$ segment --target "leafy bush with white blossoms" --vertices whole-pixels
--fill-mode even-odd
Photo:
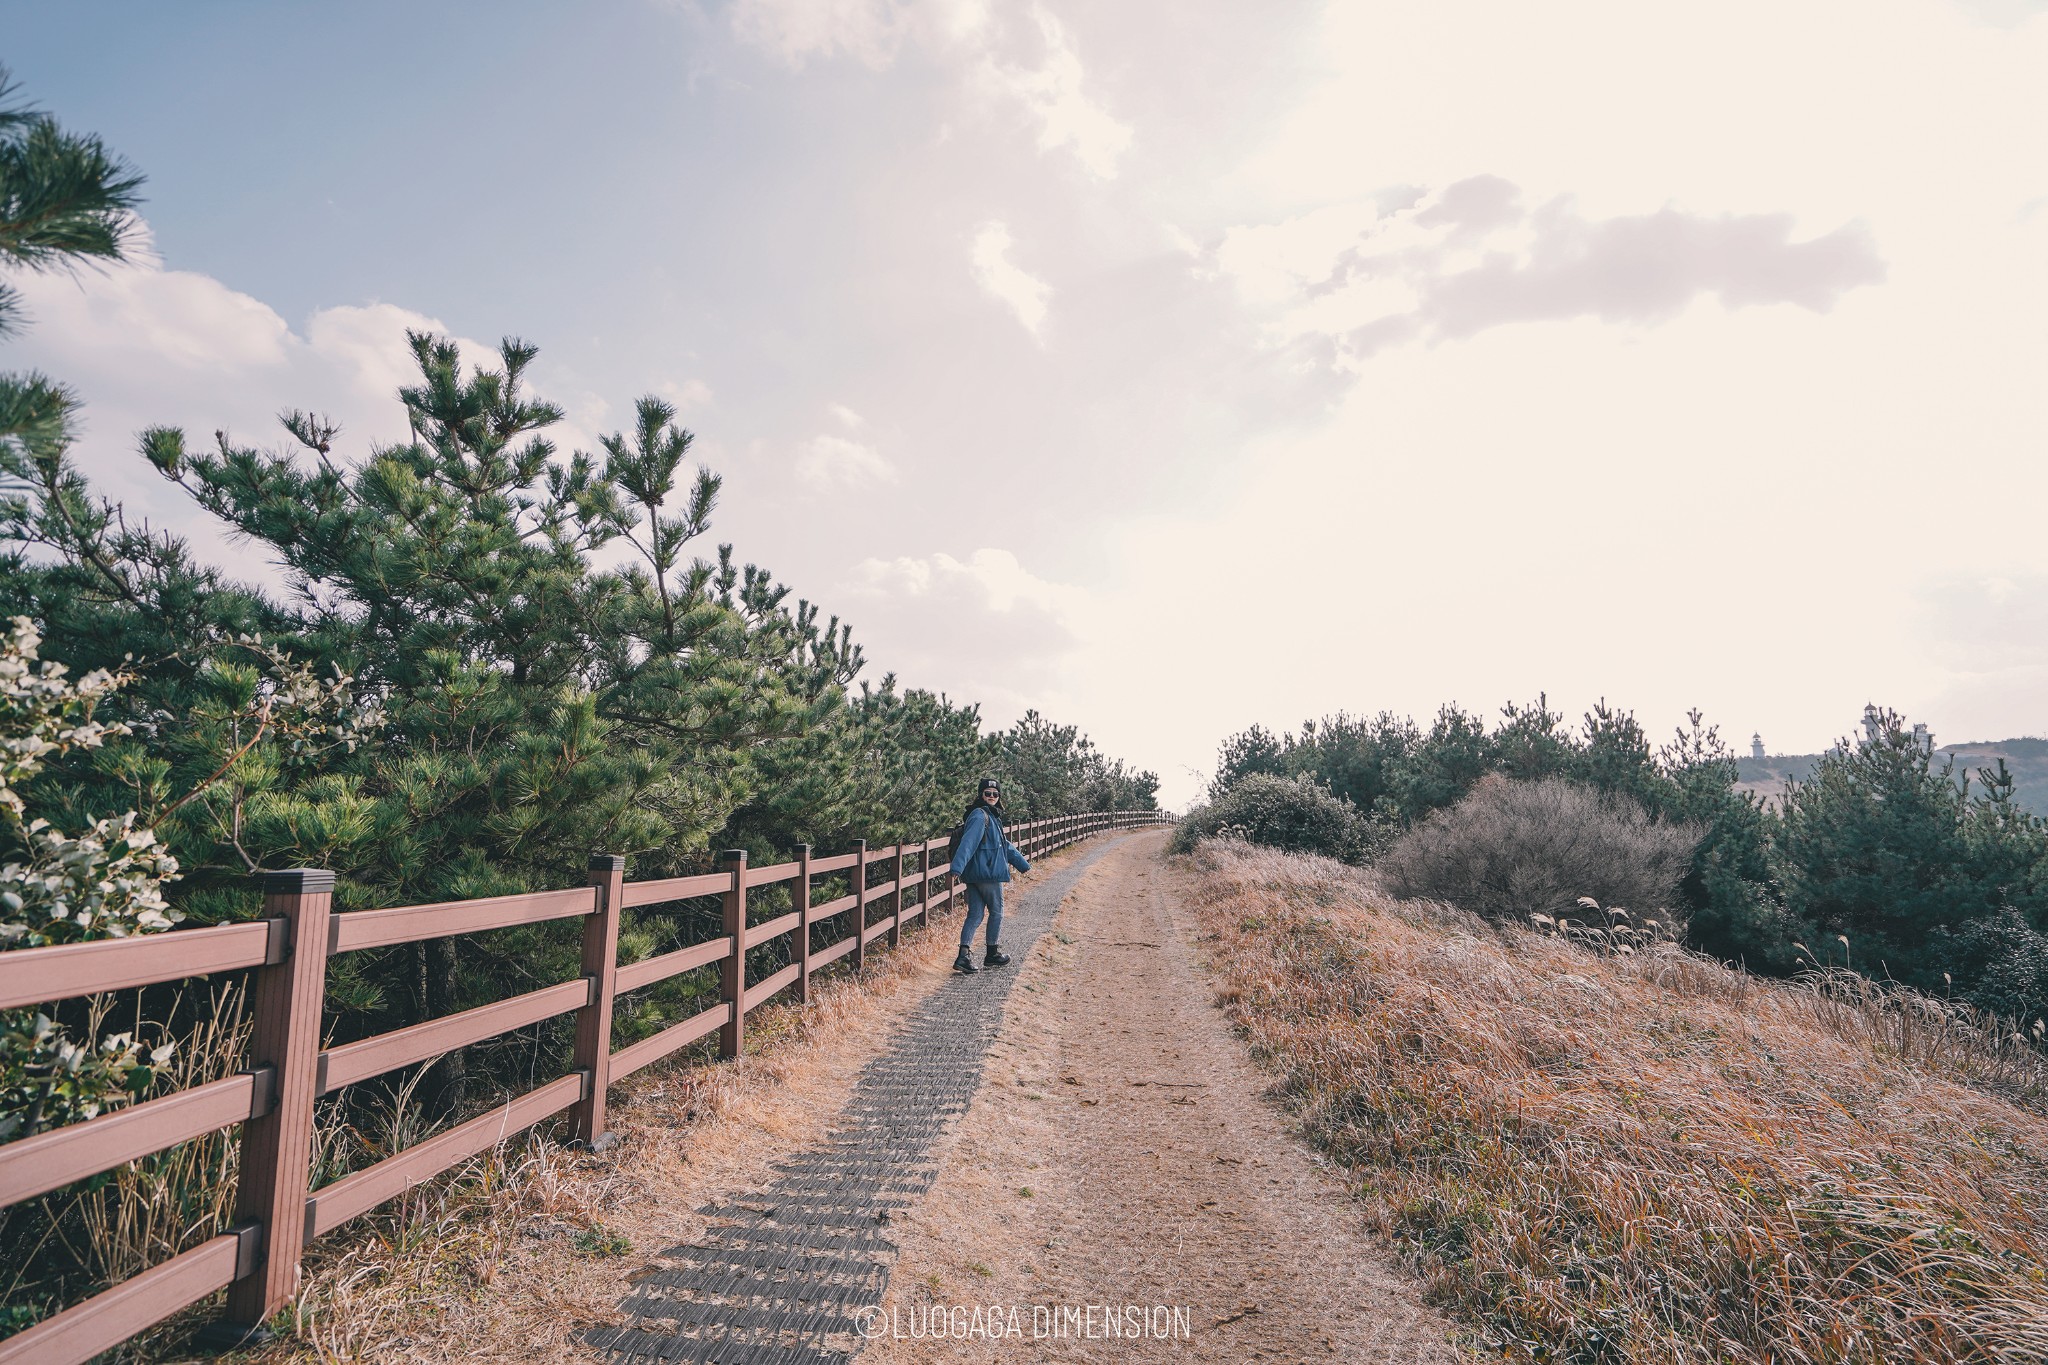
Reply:
[[[74,837],[53,829],[42,819],[30,821],[19,830],[32,851],[29,864],[11,863],[0,869],[0,948],[32,947],[166,930],[183,916],[166,904],[161,887],[177,873],[178,861],[160,848],[152,829],[136,827],[136,812],[96,820],[89,831]]]
[[[0,642],[0,833],[25,859],[0,865],[0,950],[134,935],[169,929],[180,916],[164,901],[163,888],[179,869],[133,812],[97,820],[84,832],[72,836],[29,814],[21,789],[54,755],[98,747],[127,728],[94,721],[94,706],[124,681],[102,669],[71,681],[62,665],[37,660],[40,638],[29,619],[17,616]],[[71,1039],[60,1025],[37,1010],[0,1011],[0,1142],[89,1117],[147,1090],[155,1069],[170,1059],[173,1043],[146,1049],[128,1033],[107,1035],[96,1046]]]
[[[147,1050],[127,1032],[102,1036],[98,1048],[71,1039],[62,1027],[38,1011],[14,1010],[0,1012],[0,1143],[92,1117],[117,1104],[146,1093],[157,1070],[171,1060],[176,1043],[167,1041]]]

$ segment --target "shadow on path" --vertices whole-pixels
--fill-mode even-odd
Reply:
[[[898,1249],[887,1233],[893,1216],[926,1192],[938,1174],[928,1155],[934,1143],[967,1106],[980,1085],[987,1049],[998,1031],[1016,968],[952,977],[903,1023],[892,1047],[865,1068],[825,1142],[774,1164],[776,1178],[763,1190],[699,1210],[713,1221],[698,1242],[660,1252],[657,1263],[632,1277],[635,1288],[619,1307],[626,1323],[586,1329],[581,1340],[609,1361],[719,1362],[723,1365],[839,1365],[859,1350],[856,1313],[879,1304]],[[1105,839],[1085,848],[1077,860],[1005,898],[1004,943],[1018,963],[1025,959],[1078,877],[1116,841]]]

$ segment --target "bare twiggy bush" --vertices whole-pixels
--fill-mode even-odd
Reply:
[[[1521,783],[1492,775],[1455,806],[1435,813],[1397,840],[1378,865],[1385,885],[1398,896],[1445,901],[1497,920],[1518,920],[1535,913],[1559,920],[1588,918],[1576,914],[1583,897],[1602,907],[1624,907],[1636,915],[1655,914],[1670,903],[1701,834],[1697,829],[1658,822],[1632,800],[1559,779]],[[1613,915],[1596,912],[1590,921],[1609,928]]]
[[[1433,1295],[1507,1360],[1678,1362],[2040,1362],[2048,1347],[2048,1119],[2000,1096],[2038,1105],[2048,1078],[2040,1052],[1938,1002],[1824,972],[1790,984],[1763,980],[1674,949],[1592,953],[1559,934],[1482,926],[1435,906],[1387,903],[1372,876],[1338,863],[1213,842],[1196,853],[1189,889],[1213,946],[1220,998],[1314,1141],[1353,1171],[1370,1221],[1423,1271]]]

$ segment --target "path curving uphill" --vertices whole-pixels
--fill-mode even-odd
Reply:
[[[639,1272],[614,1317],[581,1332],[583,1350],[609,1362],[685,1361],[764,1365],[921,1365],[942,1361],[1324,1361],[1430,1365],[1464,1360],[1445,1321],[1420,1303],[1420,1286],[1385,1263],[1341,1179],[1294,1139],[1282,1114],[1259,1097],[1267,1084],[1217,1011],[1177,871],[1162,862],[1163,831],[1097,842],[1015,890],[1004,934],[1016,966],[940,982],[863,1071],[825,1135],[702,1210],[704,1229]]]
[[[632,1277],[634,1288],[619,1306],[619,1321],[586,1328],[582,1343],[608,1362],[718,1362],[722,1365],[830,1365],[848,1360],[862,1345],[858,1317],[880,1304],[897,1254],[900,1225],[938,1174],[932,1149],[973,1100],[1018,973],[1016,967],[951,978],[898,1027],[891,1046],[862,1070],[851,1098],[822,1142],[773,1164],[772,1178],[757,1190],[700,1209],[710,1223],[695,1241],[660,1252],[655,1263]],[[1128,838],[1085,846],[1079,857],[1038,880],[1014,887],[1006,902],[1004,945],[1020,963],[1027,957],[1064,898],[1086,871]]]
[[[1283,1113],[1261,1098],[1273,1079],[1255,1067],[1218,1008],[1191,909],[1182,904],[1189,874],[1161,860],[1165,831],[1122,839],[1086,870],[1033,955],[995,1043],[983,1088],[940,1150],[942,1173],[920,1204],[884,1300],[887,1330],[861,1358],[863,1365],[920,1365],[941,1361],[1324,1361],[1347,1365],[1445,1365],[1465,1359],[1446,1320],[1423,1305],[1417,1280],[1389,1265],[1342,1178],[1295,1138]],[[1020,1307],[1014,1334],[975,1336],[971,1304]]]

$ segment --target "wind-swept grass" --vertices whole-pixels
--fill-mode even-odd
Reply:
[[[1626,952],[1545,932],[1502,929],[1438,905],[1390,902],[1365,871],[1234,843],[1206,843],[1194,856],[1198,904],[1224,1004],[1314,1141],[1352,1170],[1372,1223],[1426,1273],[1433,1296],[1505,1359],[1640,1362],[2040,1362],[2048,1355],[2048,1070],[2034,1048],[1978,1015],[1830,971],[1790,984],[1762,981],[1663,945],[1634,943]]]

